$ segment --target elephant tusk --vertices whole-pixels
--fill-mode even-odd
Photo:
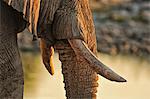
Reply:
[[[109,68],[106,66],[101,62],[97,59],[97,58],[91,51],[84,42],[84,41],[77,39],[71,39],[73,40],[68,40],[71,46],[77,55],[80,55],[84,57],[91,65],[90,65],[93,70],[105,78],[111,80],[111,81],[122,82],[126,82],[126,80],[114,72]]]
[[[43,38],[42,40],[41,38],[40,46],[42,57],[43,63],[50,74],[53,75],[54,73],[54,67],[53,60],[54,50],[52,46],[48,46]]]

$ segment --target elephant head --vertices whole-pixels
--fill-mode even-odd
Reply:
[[[42,10],[41,8],[40,14],[41,16],[39,18],[38,36],[41,37],[42,47],[45,47],[46,45],[43,45],[47,43],[47,47],[50,45],[49,47],[50,53],[53,52],[51,47],[58,41],[65,40],[67,40],[71,47],[73,49],[77,56],[81,56],[85,58],[87,62],[91,64],[90,66],[95,72],[108,79],[112,81],[123,82],[126,80],[124,79],[115,73],[101,62],[97,59],[95,53],[96,55],[96,44],[95,31],[93,23],[92,16],[89,6],[88,0],[77,1],[75,0],[64,0],[58,3],[56,7],[56,5],[52,5],[54,1],[45,1],[43,0],[43,2],[42,4],[47,4],[47,7],[55,9],[53,11],[48,11],[51,10],[52,9],[46,9],[47,11],[45,11],[44,7]],[[49,20],[44,21],[42,17],[45,15],[45,17],[49,18]],[[49,62],[46,63],[45,58],[44,63],[45,64],[49,65],[48,64]],[[42,51],[43,53],[44,55],[44,51]],[[51,57],[51,53],[49,56]],[[45,48],[44,48],[42,49],[47,49]],[[48,12],[50,13],[45,13]],[[42,5],[41,6],[42,9]]]
[[[52,61],[53,46],[59,53],[59,58],[62,63],[62,72],[64,76],[64,80],[66,92],[66,95],[68,99],[91,99],[96,98],[96,89],[98,85],[97,82],[98,79],[97,74],[99,74],[109,80],[119,82],[126,82],[126,80],[114,72],[100,61],[96,58],[97,49],[95,33],[95,30],[91,13],[88,0],[62,0],[56,4],[55,5],[56,1],[49,0],[47,1],[42,0],[42,3],[39,15],[38,26],[38,35],[41,39],[41,48],[43,60],[43,62],[49,73],[53,75],[54,73],[54,67]],[[43,19],[47,19],[48,20],[43,20]],[[50,10],[53,9],[52,11]]]
[[[126,80],[114,72],[96,58],[97,48],[95,33],[95,30],[91,13],[88,0],[24,0],[23,5],[25,6],[21,8],[23,8],[24,16],[30,23],[29,29],[33,33],[37,33],[37,35],[41,40],[41,50],[42,54],[43,62],[46,68],[52,76],[54,73],[54,68],[52,60],[54,50],[53,49],[57,50],[59,54],[59,58],[62,63],[62,72],[64,77],[64,81],[65,85],[66,95],[68,99],[92,99],[96,98],[96,95],[98,83],[97,82],[98,78],[98,74],[112,81],[121,82],[126,82]],[[21,4],[22,0],[13,0],[11,3],[13,7],[17,9],[19,8],[17,4]]]

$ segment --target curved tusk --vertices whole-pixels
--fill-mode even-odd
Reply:
[[[84,41],[77,39],[71,39],[73,40],[68,40],[71,46],[75,52],[75,53],[80,55],[84,57],[91,65],[90,65],[93,69],[93,70],[105,78],[111,80],[111,81],[122,82],[126,82],[126,80],[114,72],[109,68],[99,61],[97,58],[91,51],[84,42]]]
[[[50,74],[53,75],[54,73],[54,67],[53,60],[54,50],[52,46],[47,46],[46,43],[44,39],[41,39],[40,45],[42,46],[40,46],[42,57],[43,63]]]

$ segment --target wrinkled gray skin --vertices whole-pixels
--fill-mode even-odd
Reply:
[[[10,7],[5,3],[1,1],[0,2],[0,99],[22,99],[23,97],[23,74],[21,61],[18,49],[17,40],[17,33],[18,33],[25,29],[26,25],[26,21],[24,20],[23,19],[22,14]]]
[[[23,2],[23,0],[14,0],[10,2],[12,0],[4,0],[16,9],[24,13],[24,18],[29,21],[30,24],[29,29],[33,34],[37,33],[37,35],[41,40],[41,47],[43,62],[48,71],[53,75],[52,68],[51,64],[49,64],[51,61],[50,57],[52,56],[51,51],[52,46],[57,50],[59,54],[59,58],[62,63],[62,71],[64,79],[66,94],[67,99],[96,99],[96,94],[98,85],[97,81],[98,77],[97,73],[108,79],[112,81],[125,82],[126,80],[122,78],[96,59],[96,52],[97,54],[96,46],[96,42],[95,31],[93,23],[92,16],[89,6],[88,0],[41,0],[41,3],[37,0],[24,0],[28,2]],[[0,64],[0,97],[3,97],[5,99],[21,99],[23,90],[23,76],[20,58],[18,50],[16,33],[21,32],[26,26],[26,22],[18,16],[9,16],[17,14],[11,10],[7,11],[12,14],[8,15],[2,11],[0,12],[7,15],[6,16],[0,15],[5,19],[9,19],[5,22],[2,21],[0,29],[0,47]],[[22,20],[16,20],[16,17]],[[25,6],[23,7],[19,5]]]

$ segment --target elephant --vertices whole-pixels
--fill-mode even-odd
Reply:
[[[105,65],[99,60],[97,58],[97,46],[94,25],[92,15],[89,4],[89,0],[4,0],[11,8],[19,13],[23,12],[22,17],[23,17],[21,21],[13,20],[17,22],[11,24],[15,29],[16,23],[23,24],[24,28],[20,27],[16,29],[21,31],[26,27],[33,33],[33,39],[40,38],[40,46],[43,63],[46,68],[51,75],[55,74],[54,73],[53,57],[54,49],[58,52],[59,56],[59,60],[61,61],[62,65],[62,72],[64,79],[66,94],[67,99],[96,99],[96,95],[98,84],[97,79],[98,81],[98,74],[104,77],[109,80],[119,82],[126,82],[126,80],[117,74]],[[8,32],[4,35],[7,39],[15,35],[15,38],[9,39],[6,44],[8,43],[14,43],[11,45],[11,49],[7,49],[9,46],[5,46],[5,49],[0,50],[0,65],[0,80],[1,86],[7,81],[2,82],[3,76],[4,75],[8,78],[9,88],[13,87],[15,85],[9,86],[13,83],[12,81],[16,82],[16,77],[19,83],[15,83],[19,88],[18,90],[12,90],[16,92],[19,90],[20,97],[13,92],[8,90],[2,91],[6,89],[0,86],[0,97],[5,97],[7,95],[6,93],[12,94],[12,97],[16,96],[15,99],[21,99],[23,91],[23,76],[21,66],[21,62],[18,51],[18,47],[16,42],[17,40],[16,36],[18,32],[11,30],[11,34],[8,38]],[[15,73],[21,73],[19,78],[12,75],[8,76],[3,73],[3,68],[5,71],[3,64],[3,60],[4,62],[3,56],[9,58],[8,61],[13,61],[15,62],[10,64],[6,62],[8,66],[7,75],[8,71],[12,64],[15,66]],[[9,52],[11,53],[15,48],[16,52],[11,54],[14,57],[18,57],[13,60],[11,56],[4,55]],[[2,23],[0,27],[5,27],[6,25]],[[0,28],[2,32],[1,33],[4,34],[3,28]],[[15,15],[17,15],[13,11],[9,11]],[[1,39],[0,45],[4,44]],[[18,64],[15,60],[20,63],[18,67]],[[15,18],[20,16],[14,16]],[[2,37],[0,33],[0,39]],[[8,31],[10,29],[7,27]],[[3,52],[6,48],[7,50]],[[12,20],[11,18],[8,20]],[[28,22],[30,25],[28,26]],[[4,94],[5,96],[1,96]],[[5,86],[8,87],[8,85]]]
[[[14,9],[3,1],[0,1],[0,99],[22,99],[23,97],[23,74],[22,65],[18,49],[17,40],[17,33],[21,32],[22,31],[28,26],[28,22],[27,21],[23,19],[23,13],[21,13]]]

